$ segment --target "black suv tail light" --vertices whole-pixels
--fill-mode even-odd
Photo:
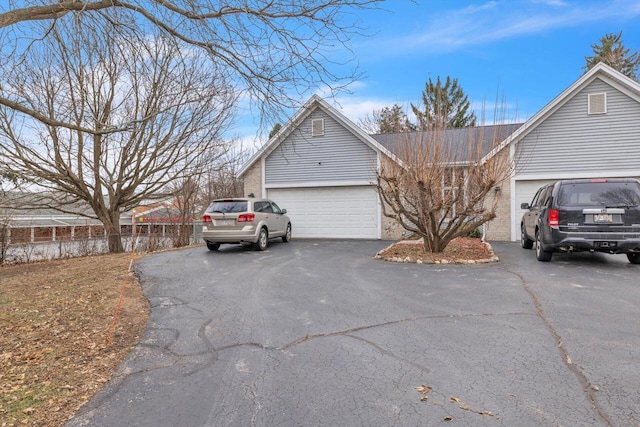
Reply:
[[[548,214],[548,225],[551,227],[558,227],[559,225],[559,211],[555,209],[549,209]]]

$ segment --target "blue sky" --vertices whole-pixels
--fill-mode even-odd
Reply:
[[[362,23],[374,36],[353,41],[353,46],[365,78],[350,86],[351,93],[329,101],[355,122],[373,110],[398,103],[408,110],[410,102],[418,103],[428,78],[456,78],[474,106],[480,111],[484,102],[485,116],[493,116],[496,99],[503,106],[508,121],[524,121],[541,109],[583,74],[586,56],[592,55],[591,44],[598,44],[601,37],[608,33],[623,33],[622,39],[625,46],[633,51],[640,51],[640,0],[504,0],[482,1],[442,0],[391,0],[382,4],[383,10],[369,11],[361,15]],[[248,123],[236,130],[245,141],[255,137],[255,129]],[[322,87],[316,91],[322,95]]]

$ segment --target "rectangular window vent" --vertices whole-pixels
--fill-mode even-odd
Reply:
[[[604,114],[607,112],[606,97],[606,93],[596,93],[588,95],[588,114],[592,115],[595,114]]]
[[[320,136],[324,135],[324,119],[313,119],[312,122],[312,136]]]

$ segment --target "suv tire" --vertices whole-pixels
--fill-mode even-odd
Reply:
[[[287,228],[285,233],[286,234],[282,236],[282,241],[286,243],[290,241],[291,239],[291,224],[287,224]]]
[[[259,235],[258,240],[255,245],[255,248],[260,251],[264,251],[267,247],[268,243],[268,235],[267,231],[263,226],[260,231]]]
[[[207,248],[211,251],[216,251],[219,249],[220,245],[221,244],[217,243],[206,242]]]
[[[542,244],[539,230],[536,230],[535,238],[536,250],[536,257],[538,261],[547,262],[551,260],[553,254],[551,251],[547,251],[542,248]]]
[[[630,263],[633,264],[640,264],[640,253],[627,253],[627,257]]]
[[[533,245],[534,242],[526,235],[524,224],[522,224],[521,227],[521,244],[522,248],[527,249],[532,249]]]

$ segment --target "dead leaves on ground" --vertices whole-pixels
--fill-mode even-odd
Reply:
[[[492,411],[484,410],[476,410],[471,408],[468,404],[464,402],[458,397],[453,396],[449,398],[449,402],[452,403],[457,404],[460,409],[471,412],[481,415],[494,417],[495,416]],[[433,390],[431,386],[425,385],[419,386],[414,388],[420,395],[420,401],[425,402],[429,400],[429,393]],[[446,421],[452,421],[455,419],[451,416],[445,416],[444,419]]]
[[[0,426],[62,425],[107,382],[119,363],[138,340],[146,324],[149,311],[148,303],[134,278],[127,284],[123,306],[117,325],[114,342],[111,346],[105,345],[116,305],[129,264],[130,254],[118,254],[0,267],[2,285],[0,289],[0,322],[8,332],[0,335]]]

